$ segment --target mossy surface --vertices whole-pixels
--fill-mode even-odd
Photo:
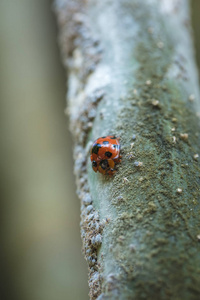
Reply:
[[[89,183],[95,207],[100,211],[100,218],[109,220],[103,231],[103,241],[99,255],[99,259],[103,266],[103,293],[99,299],[199,299],[200,293],[199,283],[200,277],[200,245],[197,237],[200,229],[200,166],[198,161],[194,159],[194,154],[199,152],[200,147],[199,130],[199,121],[195,108],[195,104],[188,100],[194,84],[188,70],[174,66],[180,70],[180,77],[169,72],[175,63],[174,58],[179,54],[174,40],[173,32],[169,33],[166,29],[168,21],[161,16],[156,6],[146,6],[135,1],[130,6],[128,1],[121,2],[121,24],[116,25],[115,16],[106,26],[117,25],[118,36],[115,41],[112,33],[107,37],[113,45],[110,50],[114,57],[109,62],[114,70],[117,56],[124,55],[123,60],[119,62],[118,70],[111,81],[109,86],[105,86],[106,96],[100,105],[99,111],[106,107],[105,118],[101,121],[97,114],[92,133],[93,138],[113,132],[121,137],[121,143],[123,151],[122,162],[116,175],[112,178],[104,177],[100,174],[94,174],[88,161]],[[129,25],[137,27],[137,32],[131,33],[129,28],[123,36],[124,25],[123,18],[132,18]],[[111,16],[111,9],[118,13],[119,6],[115,5],[107,9],[102,4],[104,16]],[[180,139],[183,132],[188,134],[188,140]],[[125,72],[128,65],[132,66],[132,72]],[[133,133],[137,137],[133,145]],[[181,21],[181,17],[177,13],[176,17]],[[103,47],[109,46],[108,40]],[[121,42],[121,50],[117,49]],[[100,35],[105,35],[103,29]],[[137,166],[136,162],[142,163]]]

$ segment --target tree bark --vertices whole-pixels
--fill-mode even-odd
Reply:
[[[68,73],[68,110],[74,143],[75,172],[79,196],[81,200],[81,231],[85,257],[88,262],[90,294],[90,299],[200,299],[200,167],[198,155],[200,155],[200,126],[198,77],[194,60],[188,0],[148,0],[144,1],[132,0],[90,0],[86,1],[58,0],[55,3],[60,33],[60,44],[63,60]],[[115,176],[110,178],[93,172],[88,154],[92,141],[99,137],[111,134],[119,135],[122,148],[122,161]]]

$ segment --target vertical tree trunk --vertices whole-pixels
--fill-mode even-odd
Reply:
[[[85,1],[57,0],[55,4],[60,32],[60,44],[64,62],[68,73],[68,110],[75,143],[74,156],[78,191],[81,201],[81,229],[85,256],[88,262],[90,294],[91,299],[199,299],[200,295],[200,171],[199,157],[200,147],[199,93],[196,67],[194,62],[189,15],[188,0],[148,0],[144,1],[132,0],[91,0]],[[111,178],[93,173],[88,153],[92,141],[100,136],[115,134],[120,137],[123,154],[122,162],[116,175]]]

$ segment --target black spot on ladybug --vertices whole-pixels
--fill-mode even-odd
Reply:
[[[111,136],[110,139],[116,139],[116,136]]]
[[[100,162],[100,167],[101,165],[102,169],[106,170],[104,169],[108,168],[109,164],[108,166],[108,161],[107,160],[103,160]]]
[[[106,152],[105,153],[105,157],[106,155],[109,159],[112,155],[112,153],[108,151]]]
[[[92,153],[97,154],[98,154],[99,148],[101,148],[101,145],[99,144],[95,144],[92,149]]]
[[[97,162],[95,161],[92,162],[92,167],[97,167]]]
[[[105,136],[104,136],[100,138],[102,138],[103,139],[107,137]]]
[[[103,141],[104,146],[105,145],[108,145],[110,143],[107,141]]]

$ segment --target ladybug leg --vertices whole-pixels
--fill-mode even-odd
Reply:
[[[114,160],[110,159],[109,161],[108,159],[108,164],[109,168],[107,169],[107,173],[111,178],[115,172],[114,170],[115,166],[115,164]]]
[[[99,172],[104,175],[106,174],[106,169],[104,169],[100,166],[99,165],[98,170]]]
[[[110,159],[109,161],[108,159],[108,164],[110,169],[114,169],[115,165],[115,164],[114,160]]]
[[[114,160],[115,162],[115,164],[117,164],[121,162],[121,160],[122,156],[118,156],[120,157]]]
[[[110,176],[108,177],[112,177],[116,172],[117,171],[113,169],[109,169],[107,172],[107,174]]]
[[[97,172],[98,168],[96,167],[92,167],[93,171],[96,172]]]

